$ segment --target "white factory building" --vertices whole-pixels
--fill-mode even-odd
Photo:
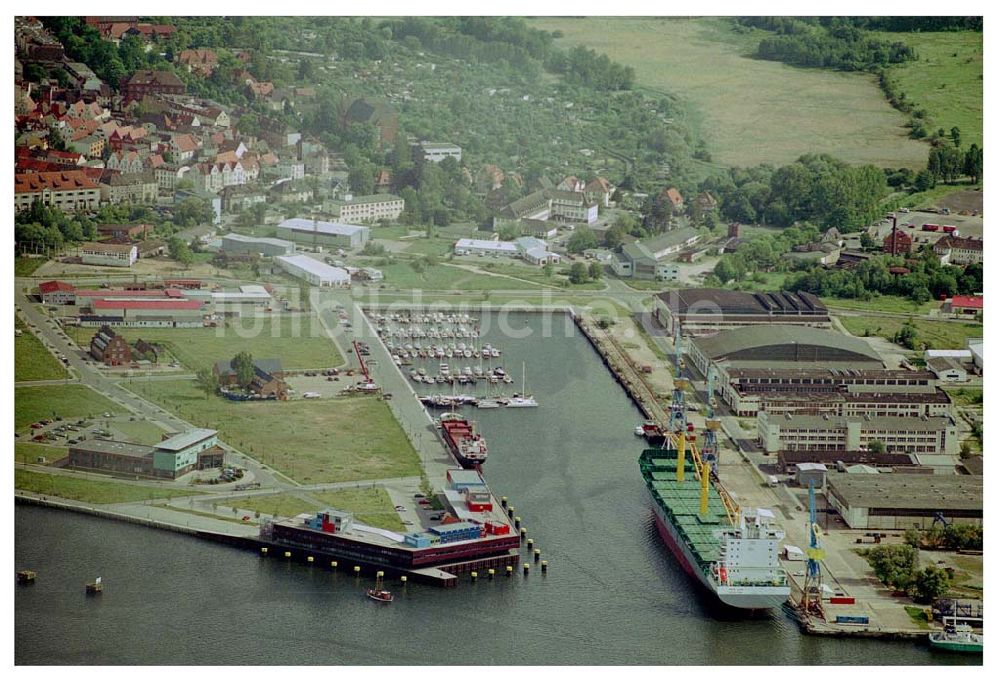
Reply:
[[[512,242],[463,238],[458,240],[455,245],[455,255],[472,255],[498,257],[519,257],[530,263],[537,265],[543,265],[560,262],[561,257],[557,254],[548,251],[548,245],[545,241],[532,237],[521,237]]]
[[[290,255],[295,252],[295,242],[274,238],[245,236],[235,233],[229,233],[222,237],[221,250],[228,253],[243,254],[256,254],[264,256]]]
[[[346,287],[350,286],[351,277],[347,270],[337,267],[333,267],[308,256],[299,254],[300,255],[280,256],[275,259],[281,268],[294,277],[305,280],[309,284],[317,286]]]
[[[369,240],[370,228],[363,226],[344,223],[313,220],[302,218],[291,218],[278,223],[278,234],[282,237],[299,243],[330,248],[360,248]]]

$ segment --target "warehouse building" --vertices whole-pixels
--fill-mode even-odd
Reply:
[[[315,247],[336,248],[361,248],[370,238],[370,228],[341,222],[331,222],[305,219],[301,218],[291,218],[278,224],[278,232],[282,238]]]
[[[76,291],[74,286],[68,283],[61,281],[54,280],[39,283],[39,296],[43,304],[60,305],[68,305],[75,303]]]
[[[665,291],[654,296],[654,317],[672,336],[678,324],[683,335],[713,335],[719,331],[740,327],[775,325],[830,328],[829,311],[819,298],[805,291],[791,292],[781,291],[752,293],[722,289],[702,288]]]
[[[90,310],[80,313],[79,320],[82,325],[105,324],[111,326],[138,327],[200,327],[204,325],[204,313],[201,301],[188,299],[178,300],[111,300],[95,299]]]
[[[418,147],[418,154],[423,161],[428,161],[437,163],[448,157],[453,157],[456,161],[461,162],[462,154],[461,146],[451,143],[444,143],[421,141]]]
[[[671,280],[677,278],[679,268],[674,263],[666,262],[668,258],[697,242],[701,235],[694,227],[683,227],[666,232],[659,236],[630,242],[623,247],[620,255],[612,266],[617,276],[649,280]]]
[[[845,369],[879,369],[885,366],[875,350],[864,340],[833,331],[795,325],[763,325],[719,332],[710,337],[691,337],[689,354],[690,364],[706,375],[710,363],[734,367],[770,367],[775,369],[824,366]]]
[[[826,495],[828,503],[837,510],[848,526],[855,529],[902,530],[913,528],[928,529],[934,526],[936,516],[941,515],[951,524],[967,524],[981,526],[983,522],[983,476],[960,475],[854,474],[845,473],[828,475]]]
[[[757,418],[758,443],[767,453],[783,450],[824,451],[855,451],[869,448],[872,442],[881,442],[886,452],[925,454],[957,454],[959,450],[958,431],[950,418],[846,417],[802,415],[771,415],[761,412]]]
[[[82,264],[121,267],[131,267],[136,261],[138,257],[138,247],[131,244],[108,244],[96,242],[87,242],[80,247]]]
[[[937,357],[928,359],[926,363],[928,370],[934,373],[942,382],[963,383],[968,382],[968,374],[964,366],[956,359],[948,357]]]
[[[275,259],[281,268],[294,277],[302,279],[314,286],[349,287],[351,279],[349,274],[345,269],[331,266],[307,256],[299,254],[290,256],[280,256]]]
[[[155,445],[136,444],[118,441],[86,440],[69,447],[68,466],[79,469],[111,473],[135,475],[174,479],[194,469],[204,469],[222,466],[224,459],[224,450],[217,445],[217,431],[209,429],[193,429],[169,437]]]
[[[560,262],[561,258],[558,254],[548,251],[548,244],[544,241],[535,237],[525,236],[519,238],[512,242],[503,241],[462,238],[457,241],[454,248],[456,256],[471,255],[498,257],[513,257],[520,258],[531,264],[540,265],[554,264]]]
[[[882,453],[851,451],[818,451],[780,450],[777,455],[777,468],[780,473],[794,474],[796,465],[804,463],[819,463],[824,465],[830,470],[844,471],[853,466],[864,465],[886,472],[933,473],[933,467],[922,467],[916,455],[901,453]]]
[[[75,303],[81,312],[93,308],[93,303],[97,300],[181,300],[186,299],[185,293],[179,289],[171,288],[158,289],[149,288],[145,289],[76,289],[74,293]]]
[[[245,254],[251,254],[267,256],[292,255],[295,251],[295,242],[274,238],[244,236],[236,233],[229,233],[222,237],[220,249],[226,253]]]

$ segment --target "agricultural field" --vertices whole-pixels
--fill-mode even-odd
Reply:
[[[966,338],[983,336],[983,325],[979,323],[954,321],[933,321],[914,319],[912,323],[917,333],[916,343],[926,348],[941,349],[964,349],[966,345]],[[907,319],[883,316],[843,316],[839,318],[845,329],[858,337],[881,336],[891,340],[907,322]]]
[[[408,439],[385,403],[374,398],[349,398],[303,401],[232,402],[215,396],[207,398],[191,379],[155,383],[138,382],[126,386],[141,396],[154,401],[194,424],[217,429],[222,440],[269,465],[297,482],[304,483],[324,483],[420,475],[419,460]]]
[[[232,358],[238,351],[248,351],[258,358],[280,358],[285,369],[327,368],[343,365],[343,358],[332,340],[324,334],[322,325],[311,316],[280,317],[248,317],[243,324],[230,322],[223,328],[123,328],[115,330],[132,343],[141,338],[148,342],[164,345],[170,354],[190,370],[209,368],[217,361]],[[89,344],[94,328],[69,327],[66,332],[81,346]]]
[[[691,104],[693,116],[700,119],[700,130],[714,161],[727,166],[749,166],[761,163],[786,164],[807,153],[828,153],[851,163],[870,163],[880,166],[923,168],[926,164],[927,144],[907,138],[906,116],[890,107],[872,75],[797,68],[780,63],[749,58],[764,31],[734,32],[726,18],[542,18],[529,21],[534,28],[563,31],[564,37],[556,41],[567,48],[581,43],[635,69],[638,86],[679,96]]]
[[[15,376],[15,381],[57,380],[65,378],[67,374],[66,370],[59,362],[45,347],[20,318],[15,317],[15,328],[24,331],[22,335],[14,338]]]
[[[15,389],[15,430],[21,431],[32,423],[44,418],[59,416],[69,419],[101,414],[105,412],[119,413],[126,412],[123,408],[95,390],[80,384],[22,387]]]
[[[911,33],[875,33],[880,37],[887,40],[904,42],[916,50],[919,59],[890,67],[889,73],[898,80],[900,91],[905,92],[907,99],[926,109],[932,123],[931,132],[943,127],[947,134],[954,125],[960,129],[963,147],[976,142],[981,148],[983,144],[983,33],[970,31],[947,31]]]
[[[189,491],[166,488],[149,487],[126,483],[121,481],[83,478],[31,471],[24,469],[15,469],[15,490],[20,490],[44,494],[67,499],[97,504],[123,503],[179,497],[193,494]]]

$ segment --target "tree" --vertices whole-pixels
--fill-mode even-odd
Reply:
[[[914,578],[918,556],[917,548],[907,545],[880,545],[867,550],[865,556],[877,578],[883,583],[893,588],[903,590],[910,588]]]
[[[168,256],[188,268],[194,261],[194,255],[189,245],[184,240],[176,236],[172,236],[168,241]]]
[[[602,278],[603,274],[603,267],[600,262],[596,261],[592,261],[589,266],[588,271],[589,278],[593,280],[598,280]]]
[[[213,208],[207,201],[197,197],[188,197],[175,207],[174,212],[174,222],[179,228],[184,228],[213,223],[215,214]]]
[[[245,351],[240,351],[233,359],[231,365],[236,374],[237,382],[241,388],[246,389],[253,380],[255,373],[254,362],[252,354]]]
[[[348,176],[348,182],[352,193],[359,195],[367,195],[375,193],[375,167],[366,161],[356,162],[350,170]]]
[[[983,173],[983,151],[977,144],[971,144],[965,154],[963,160],[963,173],[971,178],[973,183],[979,182]]]
[[[575,262],[571,267],[569,273],[569,279],[572,284],[581,284],[587,282],[588,278],[588,269],[586,264],[582,262]]]
[[[197,385],[205,394],[207,400],[218,391],[220,383],[218,378],[212,369],[204,368],[197,371]]]
[[[953,126],[950,131],[950,136],[955,148],[959,148],[961,144],[961,134],[960,130],[957,126]]]
[[[908,349],[915,349],[916,347],[917,332],[913,326],[909,324],[904,324],[896,334],[894,337],[894,342],[903,346]]]
[[[861,235],[860,239],[860,243],[863,249],[868,250],[878,248],[878,244],[875,238],[870,235],[868,231],[864,231]]]
[[[928,565],[914,576],[912,587],[914,599],[923,604],[929,604],[948,591],[950,579],[946,570],[934,566]]]
[[[878,454],[885,453],[885,444],[881,441],[877,440],[873,440],[868,442],[867,446],[869,451]]]
[[[622,244],[624,235],[623,228],[621,228],[616,225],[613,225],[605,231],[604,246],[612,250],[617,250]]]
[[[587,249],[594,248],[598,245],[598,241],[594,232],[589,227],[583,226],[579,226],[570,237],[567,243],[567,250],[572,253],[581,253]]]
[[[923,541],[923,536],[920,530],[914,528],[910,528],[904,534],[904,540],[906,544],[915,548],[919,549]]]

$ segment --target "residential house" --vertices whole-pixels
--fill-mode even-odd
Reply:
[[[583,190],[585,196],[588,201],[593,203],[597,203],[606,208],[609,204],[610,199],[616,188],[605,178],[601,177],[597,177],[586,184]]]
[[[151,224],[99,224],[96,228],[101,237],[118,241],[130,242],[143,239],[152,234],[155,227]]]
[[[93,358],[107,366],[118,366],[130,364],[132,360],[132,351],[127,341],[122,335],[118,334],[108,325],[103,325],[92,338],[89,351]]]
[[[284,380],[285,375],[280,359],[254,359],[253,364],[253,376],[247,388],[250,394],[264,398],[275,398],[281,400],[287,399],[288,387]],[[213,367],[213,373],[222,387],[235,387],[239,384],[238,374],[234,366],[235,359],[216,362]]]
[[[196,151],[201,148],[201,144],[195,137],[190,134],[179,134],[171,137],[170,142],[171,153],[175,162],[184,162],[193,158]]]
[[[55,207],[67,212],[82,210],[95,210],[99,207],[100,187],[80,169],[71,171],[45,172],[22,174],[15,174],[15,209],[21,210],[29,207],[37,199],[46,205]]]
[[[176,61],[186,67],[187,72],[193,72],[206,77],[211,75],[218,64],[218,56],[213,50],[207,49],[187,49],[180,52],[176,57]]]
[[[103,200],[113,203],[155,203],[159,196],[159,188],[157,178],[153,172],[144,171],[139,173],[111,174],[101,185],[101,195]]]
[[[129,77],[124,78],[121,84],[121,91],[123,98],[127,101],[142,99],[146,94],[184,94],[186,85],[174,74],[168,71],[138,70]]]
[[[105,163],[106,168],[111,170],[118,171],[124,174],[137,173],[142,173],[145,169],[144,163],[138,152],[133,151],[117,151],[110,154]]]
[[[936,242],[933,249],[941,258],[942,262],[957,265],[965,265],[983,262],[983,240],[970,237],[965,238],[953,236],[947,236],[940,239]]]
[[[682,212],[684,208],[684,200],[680,192],[673,186],[662,191],[659,196],[661,200],[665,199],[670,203],[674,214],[677,214]]]
[[[160,192],[172,192],[180,181],[187,179],[190,172],[190,166],[179,166],[175,164],[163,164],[153,170]]]
[[[341,124],[345,128],[354,123],[372,124],[378,130],[380,142],[386,145],[393,143],[398,129],[398,115],[394,107],[386,102],[359,98],[351,101],[343,111],[341,118]]]

